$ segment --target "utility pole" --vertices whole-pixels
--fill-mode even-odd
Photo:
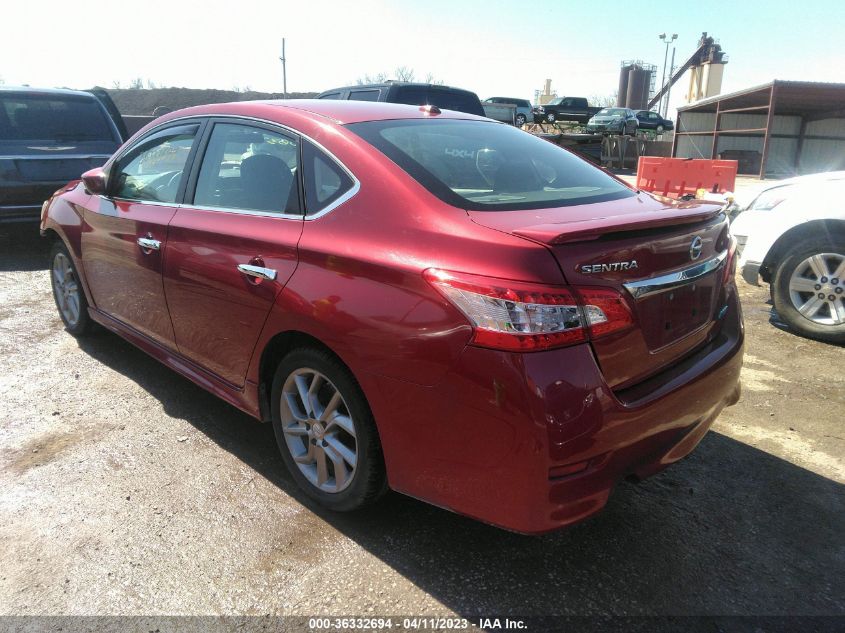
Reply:
[[[675,57],[676,47],[673,46],[673,50],[669,70],[669,78],[670,84],[666,91],[665,100],[665,106],[662,115],[665,119],[667,117],[668,113],[669,102],[671,90],[671,79],[673,75],[675,68],[674,61]]]
[[[668,55],[668,50],[670,43],[674,41],[679,36],[676,34],[672,34],[670,38],[666,33],[661,33],[658,38],[665,43],[664,61],[662,77],[661,84],[661,93],[665,87],[666,75],[666,67]],[[659,113],[662,109],[660,104],[658,104],[658,111]]]
[[[282,53],[280,59],[282,64],[283,78],[283,98],[287,100],[286,75],[286,68],[285,45],[285,38],[282,38]]]

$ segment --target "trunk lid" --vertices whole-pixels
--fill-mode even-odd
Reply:
[[[719,313],[724,301],[722,260],[727,252],[729,239],[727,225],[719,205],[695,201],[681,202],[640,194],[631,198],[605,203],[529,211],[468,212],[473,222],[546,245],[557,259],[567,284],[584,287],[610,287],[622,293],[634,314],[636,328],[591,343],[606,380],[611,387],[624,388],[655,374],[686,356],[711,339],[720,328]],[[680,273],[697,276],[693,280],[677,279]]]

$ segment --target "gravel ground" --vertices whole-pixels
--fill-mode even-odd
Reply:
[[[49,290],[45,247],[33,232],[0,230],[0,614],[296,614],[594,614],[734,615],[789,614],[845,616],[842,580],[845,575],[845,431],[842,426],[845,397],[844,349],[796,337],[771,321],[766,290],[740,283],[747,324],[747,352],[742,401],[724,413],[693,456],[641,484],[621,483],[604,512],[580,526],[539,538],[514,535],[395,494],[370,511],[340,516],[317,508],[298,492],[276,453],[272,431],[190,383],[109,332],[78,341],[63,331]]]

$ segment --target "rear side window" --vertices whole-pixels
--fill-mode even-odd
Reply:
[[[142,139],[119,159],[110,179],[110,193],[118,198],[124,199],[171,203],[176,201],[187,161],[194,143],[199,125],[194,124],[167,128]]]
[[[484,112],[477,95],[461,90],[455,90],[435,88],[431,88],[424,86],[399,86],[389,100],[393,102],[414,105],[435,105],[440,108],[453,110],[483,116]]]
[[[634,192],[604,172],[560,147],[510,126],[480,121],[407,119],[357,123],[346,126],[380,150],[441,200],[459,208],[490,211],[547,208],[592,203],[631,197]]]
[[[350,175],[331,158],[312,144],[304,141],[302,153],[303,157],[306,207],[306,215],[313,215],[327,210],[341,203],[352,190],[355,184]]]
[[[117,141],[107,116],[96,99],[83,97],[44,95],[4,95],[0,92],[0,139],[9,140],[46,141],[64,142],[71,141]]]
[[[320,96],[319,99],[331,99],[336,100],[340,98],[340,93],[338,92],[333,92],[335,93],[330,93]]]
[[[283,214],[300,214],[300,208],[297,177],[299,146],[297,138],[270,130],[241,124],[217,123],[214,127],[203,158],[195,190],[193,205],[206,207],[258,211]]]
[[[350,92],[349,100],[372,101],[374,102],[379,100],[380,90],[354,90]]]

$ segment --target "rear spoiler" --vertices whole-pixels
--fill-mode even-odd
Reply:
[[[700,223],[719,216],[723,211],[722,206],[710,204],[691,203],[689,207],[667,208],[655,211],[604,217],[572,222],[535,225],[516,229],[512,233],[542,243],[551,245],[594,240],[610,233],[630,232],[649,229]]]

